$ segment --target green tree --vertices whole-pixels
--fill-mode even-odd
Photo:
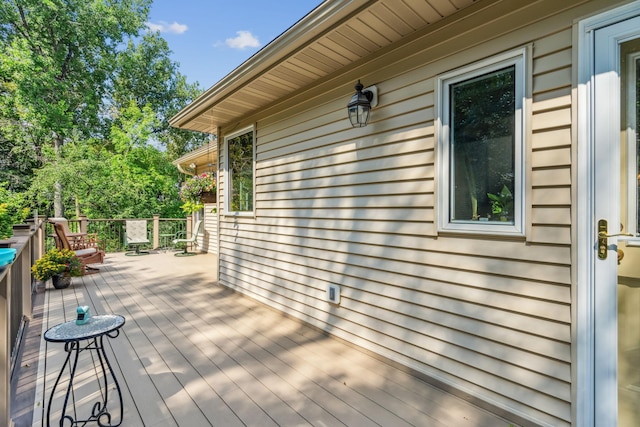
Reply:
[[[60,159],[57,163],[50,163],[38,170],[31,189],[32,195],[45,210],[49,208],[52,184],[60,181],[63,185],[62,198],[67,206],[75,206],[76,215],[81,212],[93,218],[124,218],[149,217],[156,213],[166,217],[181,217],[178,184],[179,174],[166,153],[146,143],[156,122],[153,111],[148,106],[140,110],[132,101],[114,121],[110,133],[110,147],[106,147],[100,140],[85,142],[69,142],[63,147]]]
[[[7,183],[0,182],[0,239],[6,239],[12,235],[12,228],[13,224],[23,223],[26,218],[30,215],[30,211],[27,207],[27,203],[23,194],[14,192],[8,189]]]
[[[8,62],[0,60],[0,182],[5,182],[10,191],[23,191],[28,188],[32,171],[38,164],[37,146],[33,142],[39,136],[34,126],[24,126],[20,118],[20,109],[16,95],[16,85],[10,78],[10,68]]]
[[[168,119],[201,92],[196,84],[189,84],[178,70],[178,64],[170,60],[170,50],[158,33],[147,33],[145,25],[151,0],[6,0],[0,3],[0,135],[1,178],[20,191],[29,186],[32,173],[34,178],[30,196],[56,215],[65,215],[65,205],[99,216],[132,216],[146,212],[159,213],[171,210],[180,203],[177,196],[178,173],[169,161],[169,156],[177,156],[206,142],[205,136],[170,128]],[[155,147],[165,147],[165,153]]]
[[[114,80],[114,87],[112,101],[116,111],[128,107],[133,100],[139,108],[149,106],[156,114],[157,121],[150,136],[165,147],[171,156],[178,157],[186,152],[203,144],[208,140],[206,135],[169,127],[169,119],[201,93],[198,83],[189,84],[184,76],[179,73],[178,64],[170,60],[171,52],[165,40],[157,33],[145,33],[137,44],[130,40],[126,49],[119,54]]]
[[[4,47],[1,61],[5,61],[7,77],[15,86],[14,94],[20,106],[20,120],[29,124],[36,124],[44,136],[52,142],[56,153],[70,139],[72,134],[90,135],[99,125],[102,102],[108,87],[105,83],[112,72],[119,44],[123,42],[125,36],[135,36],[143,27],[148,14],[150,0],[127,0],[106,2],[98,0],[6,0],[0,3],[0,38]],[[61,187],[56,183],[54,194],[54,208],[57,215],[62,213]]]

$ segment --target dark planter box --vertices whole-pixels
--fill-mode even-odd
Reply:
[[[201,194],[201,201],[204,203],[216,203],[216,193],[214,192],[206,192]]]

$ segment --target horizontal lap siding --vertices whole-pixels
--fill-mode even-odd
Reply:
[[[204,234],[201,239],[202,243],[201,249],[208,253],[217,253],[218,249],[217,244],[218,240],[217,209],[217,205],[214,203],[206,203],[204,209]]]
[[[571,74],[572,70],[571,29],[566,28],[537,41],[534,46],[533,75],[533,93],[531,121],[532,134],[530,159],[531,165],[531,232],[528,238],[531,242],[555,244],[559,243],[570,244],[571,202]]]
[[[220,282],[329,332],[434,377],[469,394],[540,423],[559,426],[571,424],[571,159],[571,28],[547,26],[531,27],[535,38],[525,39],[526,30],[518,30],[513,48],[532,42],[532,91],[527,118],[529,128],[526,151],[526,241],[491,237],[438,235],[435,220],[436,205],[435,74],[465,63],[465,53],[417,67],[415,56],[390,67],[382,57],[364,83],[377,82],[381,104],[372,111],[372,122],[365,129],[351,129],[344,108],[349,95],[331,90],[306,104],[257,118],[256,218],[222,218],[220,226]],[[341,285],[341,305],[330,305],[324,297],[329,284]],[[490,44],[482,46],[488,57],[492,52]]]

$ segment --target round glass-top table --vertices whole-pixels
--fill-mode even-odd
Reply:
[[[91,317],[90,321],[82,325],[77,325],[75,321],[71,321],[57,325],[47,330],[44,336],[45,340],[52,342],[67,342],[77,340],[85,340],[112,332],[117,330],[124,325],[125,321],[124,317],[120,315],[100,315]]]
[[[90,422],[96,422],[99,426],[110,427],[116,427],[122,423],[123,413],[123,403],[121,391],[119,385],[104,348],[103,341],[104,337],[115,338],[119,335],[119,331],[125,322],[125,317],[118,315],[100,315],[92,317],[87,323],[80,325],[76,324],[75,320],[56,325],[45,332],[44,339],[49,342],[57,342],[64,343],[67,354],[65,361],[55,382],[50,396],[47,411],[47,426],[51,426],[50,417],[55,391],[67,366],[71,369],[61,414],[59,425],[63,425],[66,420],[72,425],[85,425]],[[75,397],[73,401],[74,407],[72,411],[66,411],[70,396],[73,392],[73,383],[78,363],[80,353],[86,350],[93,351],[97,357],[101,372],[96,375],[98,386],[101,390],[101,401],[95,402],[88,418],[80,420],[74,418],[77,412],[75,406]],[[114,423],[108,407],[109,386],[108,385],[109,377],[108,372],[115,388],[119,404],[119,421]],[[71,362],[71,355],[75,356]]]

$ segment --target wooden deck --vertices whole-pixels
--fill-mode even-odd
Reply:
[[[125,410],[123,426],[341,426],[510,426],[509,422],[442,391],[354,347],[332,338],[215,283],[216,258],[211,254],[178,259],[170,252],[138,257],[126,257],[122,254],[110,254],[98,274],[75,278],[70,288],[61,291],[48,286],[39,292],[42,305],[35,308],[19,376],[17,399],[12,408],[16,427],[47,425],[43,417],[52,387],[65,355],[63,344],[45,342],[41,335],[51,326],[74,319],[77,305],[90,305],[93,314],[115,313],[125,316],[126,322],[119,337],[108,340],[108,353],[123,392]],[[77,377],[73,395],[80,419],[88,413],[96,397],[94,363],[83,352],[80,363],[85,368]],[[62,391],[56,394],[52,424],[60,417]]]

